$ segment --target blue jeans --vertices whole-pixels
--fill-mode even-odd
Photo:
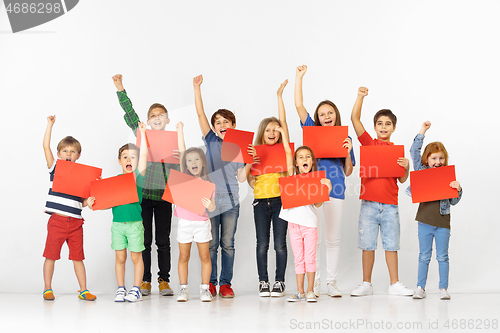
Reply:
[[[384,250],[389,251],[398,251],[400,248],[400,230],[399,211],[397,205],[387,204],[372,201],[362,200],[358,225],[358,249],[370,251],[376,250],[378,234],[380,228],[380,232]]]
[[[432,251],[432,245],[433,239],[435,239],[436,249],[436,258],[438,262],[439,270],[439,289],[448,289],[449,265],[449,259],[448,252],[450,233],[450,229],[435,227],[418,221],[418,229],[419,247],[420,251],[419,255],[418,276],[418,280],[417,285],[424,289],[426,285],[429,264],[431,259]]]
[[[256,252],[259,281],[265,281],[269,282],[268,269],[268,254],[270,239],[271,222],[272,223],[274,247],[276,254],[276,266],[275,281],[285,281],[285,273],[287,262],[287,249],[286,238],[288,223],[278,217],[281,210],[281,197],[264,199],[255,199],[253,203],[254,209],[254,216],[257,242],[256,247]]]
[[[216,193],[215,198],[216,209],[210,213],[212,239],[209,243],[209,250],[211,259],[212,269],[210,280],[214,285],[218,285],[218,278],[217,262],[219,245],[221,248],[221,264],[220,285],[230,284],[233,276],[234,255],[235,251],[234,246],[234,238],[237,226],[237,220],[239,216],[239,203],[237,195],[233,197],[233,202],[237,205],[233,207],[229,194]]]

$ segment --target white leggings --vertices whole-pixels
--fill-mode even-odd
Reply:
[[[340,255],[340,241],[341,223],[344,206],[344,200],[330,197],[330,200],[326,202],[322,205],[323,209],[318,209],[318,236],[316,262],[316,273],[315,278],[316,280],[320,278],[321,267],[320,262],[320,247],[323,231],[325,240],[326,250],[327,274],[326,282],[328,283],[336,281],[338,270],[338,266]],[[323,217],[325,222],[324,230],[322,225]]]

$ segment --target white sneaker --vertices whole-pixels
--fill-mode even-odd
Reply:
[[[451,298],[451,297],[447,291],[447,289],[440,289],[441,296],[440,297],[441,300],[450,300]]]
[[[413,296],[413,299],[422,299],[426,297],[426,293],[424,289],[423,289],[419,286]]]
[[[200,285],[200,300],[203,302],[211,302],[213,297],[212,298],[212,294],[210,293],[208,285],[207,284],[205,288],[203,285]]]
[[[369,282],[362,281],[364,282],[361,284],[351,292],[351,296],[361,296],[372,295],[373,293],[372,284]]]
[[[116,293],[115,297],[114,302],[123,302],[125,301],[124,298],[126,294],[127,293],[125,288],[121,287],[116,291]]]
[[[132,302],[137,302],[142,301],[142,295],[140,289],[137,287],[133,287],[124,298],[125,301]]]
[[[316,278],[314,284],[313,288],[314,294],[317,297],[321,296],[320,295],[320,285],[321,281],[320,278]]]
[[[308,292],[306,296],[306,301],[309,302],[317,302],[317,298],[315,294],[313,293],[315,292]]]
[[[409,296],[413,296],[415,292],[412,290],[403,285],[402,283],[398,281],[398,282],[395,283],[390,285],[388,290],[388,294],[390,295]]]
[[[189,299],[188,286],[189,285],[181,285],[180,289],[177,294],[177,302],[185,302]]]
[[[334,297],[342,297],[342,292],[339,290],[338,289],[335,282],[329,282],[331,283],[327,283],[328,293],[329,296]]]

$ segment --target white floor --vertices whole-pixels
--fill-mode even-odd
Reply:
[[[215,298],[212,303],[203,303],[193,294],[187,303],[177,303],[173,297],[163,297],[156,294],[145,297],[141,303],[113,303],[113,295],[99,295],[95,302],[80,301],[75,294],[56,294],[56,301],[43,301],[41,294],[1,294],[0,301],[1,332],[131,332],[184,332],[234,332],[334,331],[423,332],[445,332],[500,331],[500,294],[452,294],[451,301],[440,301],[438,294],[431,294],[422,300],[414,300],[409,297],[378,295],[357,298],[348,296],[334,299],[322,294],[317,303],[289,303],[285,298],[264,298],[249,294],[239,294],[233,299]]]

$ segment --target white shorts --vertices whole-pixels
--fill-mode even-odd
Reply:
[[[212,240],[211,227],[211,223],[209,219],[202,221],[192,221],[181,219],[179,219],[177,233],[177,241],[180,243],[192,243],[190,242],[203,243],[208,242]]]

